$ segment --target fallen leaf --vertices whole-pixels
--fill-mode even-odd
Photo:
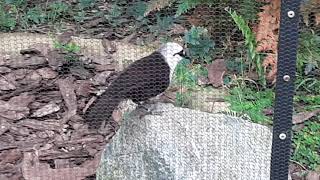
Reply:
[[[115,71],[116,67],[114,64],[107,64],[105,65],[94,65],[95,70],[98,71]]]
[[[258,52],[263,52],[268,54],[263,63],[265,70],[269,67],[272,69],[268,72],[266,72],[267,76],[267,80],[270,82],[275,83],[277,70],[277,56],[278,40],[280,24],[280,16],[281,4],[281,0],[276,0],[272,1],[266,1],[269,3],[261,8],[263,10],[258,14],[259,20],[258,26],[252,29],[255,29],[256,39],[258,43],[256,50]]]
[[[99,73],[95,75],[93,79],[93,83],[96,85],[105,85],[106,83],[107,78],[109,77],[112,72],[113,71],[106,71]]]
[[[223,85],[223,77],[225,73],[227,70],[225,63],[223,59],[218,59],[214,61],[213,60],[212,64],[211,64],[207,67],[208,71],[208,75],[209,81],[214,87],[218,87],[222,85]]]
[[[69,66],[70,73],[76,77],[77,77],[84,80],[89,78],[91,75],[91,74],[87,69],[82,66],[71,66],[70,68]]]
[[[48,79],[53,79],[58,76],[58,73],[57,72],[52,70],[51,68],[46,67],[44,68],[38,69],[37,72],[43,77],[41,78]]]
[[[9,68],[2,66],[0,68],[0,74],[10,73],[12,70]]]
[[[6,132],[8,129],[9,131],[10,125],[6,120],[2,119],[0,119],[0,136]]]
[[[274,111],[274,109],[272,108],[266,108],[268,109],[264,109],[263,112],[264,115],[269,116],[273,115]]]
[[[27,91],[26,93],[22,93],[18,96],[17,96],[10,98],[9,103],[15,105],[20,106],[24,106],[26,107],[35,100],[35,96],[34,95],[30,95]]]
[[[57,70],[58,68],[59,67],[63,65],[64,59],[64,55],[60,53],[56,50],[53,50],[48,52],[47,60],[49,65],[53,70]]]
[[[23,79],[27,74],[31,72],[31,70],[25,69],[18,69],[16,70],[15,70],[5,76],[7,79],[14,80],[14,81]]]
[[[35,66],[42,65],[46,63],[46,61],[45,57],[39,56],[32,56],[29,58],[25,58],[25,57],[20,55],[13,58],[6,62],[6,65],[12,68],[25,68],[29,66]]]
[[[29,114],[29,108],[25,106],[20,106],[22,105],[15,104],[0,100],[0,116],[3,117],[7,119],[13,120],[17,120],[21,119],[25,117]]]
[[[266,74],[266,79],[273,84],[275,83],[277,71],[277,55],[270,53],[268,53],[268,54],[265,58],[263,62],[264,71],[265,71],[267,75]],[[272,69],[269,71],[267,71],[268,67],[271,67],[268,69]]]
[[[293,124],[297,124],[302,123],[307,120],[308,120],[314,116],[320,113],[320,109],[318,109],[313,111],[307,112],[302,112],[295,115],[293,115],[293,121],[292,119]]]
[[[33,71],[29,73],[28,73],[24,79],[19,82],[22,84],[33,84],[35,85],[40,84],[40,83],[42,79],[42,77],[36,72],[38,71]]]
[[[58,112],[60,110],[60,106],[53,102],[50,103],[35,111],[32,115],[32,117],[41,117],[51,114],[55,112]]]
[[[68,109],[68,111],[64,118],[64,122],[67,122],[72,116],[76,115],[77,111],[77,100],[74,88],[73,80],[70,79],[72,78],[68,78],[64,79],[60,79],[58,82],[59,89],[65,103]]]
[[[0,77],[0,90],[4,90],[4,91],[8,90],[12,90],[16,89],[16,87],[13,83],[9,82],[6,78],[2,77]]]
[[[104,56],[99,57],[95,57],[92,59],[92,63],[93,62],[97,64],[104,65],[108,65],[113,63],[111,62],[115,61],[113,60],[111,55],[109,54],[107,54],[107,55],[103,57]]]
[[[80,96],[84,96],[86,97],[90,94],[92,89],[90,81],[86,80],[77,80],[75,83],[75,88],[76,94]]]
[[[319,180],[320,178],[320,173],[319,172],[311,171],[307,174],[306,179],[307,180]]]
[[[206,77],[202,76],[198,78],[197,81],[198,85],[202,86],[205,85],[209,84],[209,79]]]
[[[178,34],[182,34],[186,32],[187,30],[185,27],[179,24],[173,24],[173,25],[170,31],[169,30],[169,34],[174,35]]]

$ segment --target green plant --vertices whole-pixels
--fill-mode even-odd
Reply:
[[[265,88],[266,84],[266,80],[264,70],[262,63],[261,56],[256,50],[257,44],[254,33],[252,31],[245,20],[242,16],[237,14],[236,11],[232,11],[231,9],[227,9],[228,12],[236,24],[237,26],[241,31],[245,39],[245,44],[247,47],[248,53],[249,67],[249,71],[251,71],[253,67],[255,67],[259,77],[259,79],[261,83]]]
[[[301,33],[297,58],[297,70],[299,74],[308,75],[313,69],[318,68],[319,68],[320,64],[320,36],[317,35],[313,32],[306,31],[306,32]]]
[[[6,30],[4,31],[12,30],[16,27],[17,23],[16,17],[15,17],[17,13],[17,10],[15,6],[10,7],[10,9],[8,10],[5,9],[5,4],[4,4],[0,2],[0,30]]]
[[[234,111],[245,114],[247,114],[253,122],[260,123],[271,123],[271,119],[263,114],[264,109],[272,107],[274,100],[274,95],[273,91],[268,89],[269,90],[255,92],[254,90],[244,87],[236,87],[232,89],[231,89],[228,96],[225,97],[226,101],[230,103],[231,105],[231,110]]]
[[[54,2],[49,4],[48,12],[47,16],[48,22],[55,22],[67,16],[69,9],[70,11],[70,7],[67,3],[63,2]]]
[[[294,96],[294,102],[300,106],[298,107],[302,107],[303,110],[301,111],[311,111],[320,108],[320,96],[318,95],[311,95],[309,94],[308,96],[302,95],[298,95]]]
[[[306,91],[313,94],[319,94],[320,84],[319,75],[315,74],[316,71],[319,70],[320,62],[320,36],[317,35],[313,32],[308,31],[304,31],[301,33],[298,52],[297,57],[297,69],[296,90],[299,91]]]
[[[54,41],[54,48],[59,49],[65,52],[70,53],[76,53],[80,52],[81,49],[80,46],[75,43],[71,42],[66,44],[62,44],[57,41]]]
[[[186,32],[184,36],[184,40],[187,45],[188,50],[188,54],[192,60],[195,60],[201,62],[210,63],[212,60],[212,56],[214,48],[215,43],[210,38],[206,29],[202,27],[197,27],[193,26],[190,30]]]
[[[46,15],[44,11],[38,6],[35,7],[30,9],[29,8],[26,14],[27,21],[31,21],[31,23],[40,24],[45,23],[46,21]]]
[[[210,6],[217,2],[216,0],[180,0],[179,3],[176,13],[176,17],[181,15],[187,12],[192,9],[201,4],[206,4]]]
[[[79,5],[79,8],[83,10],[89,8],[93,7],[96,1],[97,0],[79,0],[78,7]]]
[[[153,34],[157,36],[162,33],[164,33],[171,28],[174,22],[174,18],[171,16],[165,16],[161,17],[157,12],[156,17],[156,24],[151,26],[150,25],[150,30]]]
[[[128,7],[127,11],[128,15],[133,17],[137,20],[140,21],[144,19],[144,13],[146,12],[147,8],[147,3],[142,1],[138,1],[134,3]]]
[[[299,162],[309,167],[310,169],[315,170],[320,168],[320,151],[319,153],[320,145],[320,124],[319,119],[318,117],[318,122],[315,122],[309,121],[305,123],[305,127],[301,130],[300,131],[295,133],[293,137],[294,147],[295,148],[294,153],[292,157],[294,160]]]
[[[179,106],[186,106],[189,104],[191,96],[189,90],[194,88],[197,84],[196,83],[196,78],[192,72],[191,72],[189,67],[191,63],[190,60],[186,59],[183,59],[177,66],[175,72],[174,80],[174,84],[179,87],[179,92],[176,93],[176,104]]]
[[[123,23],[129,21],[126,19],[121,18],[122,14],[123,16],[124,11],[120,6],[116,4],[112,4],[111,9],[110,7],[109,14],[108,12],[105,16],[106,19],[109,23],[111,25],[114,27],[121,25]]]

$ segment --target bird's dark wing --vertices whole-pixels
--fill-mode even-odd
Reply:
[[[112,84],[112,86],[119,86],[114,89],[118,89],[118,93],[125,98],[131,99],[135,102],[144,101],[161,93],[166,90],[169,85],[170,81],[170,68],[166,62],[161,54],[156,52],[131,64],[131,65],[126,68]]]
[[[90,128],[99,127],[103,120],[108,120],[112,117],[112,113],[122,100],[130,99],[137,103],[137,102],[144,101],[161,93],[164,92],[169,85],[170,81],[170,68],[161,54],[156,52],[151,55],[134,62],[125,69],[110,85],[107,89],[93,104],[88,110],[85,116]]]

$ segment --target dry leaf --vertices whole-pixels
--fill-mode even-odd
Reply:
[[[218,87],[222,85],[223,85],[223,77],[225,73],[227,70],[224,60],[225,59],[218,59],[214,61],[208,67],[208,75],[209,81],[214,87]]]
[[[293,116],[293,124],[297,124],[302,123],[307,120],[308,120],[314,116],[320,113],[320,109],[318,109],[313,111],[307,112],[302,112],[297,114]]]
[[[313,171],[311,171],[311,173],[310,171],[306,177],[306,180],[319,180],[320,178],[320,173]]]
[[[147,9],[144,14],[145,17],[149,15],[149,13],[153,12],[154,11],[158,11],[168,6],[169,6],[176,1],[178,0],[153,0],[149,2],[148,1],[148,5]]]
[[[263,62],[264,71],[267,73],[266,78],[269,82],[275,83],[277,71],[277,55],[275,54],[270,54],[272,53],[268,54],[265,58]],[[269,71],[268,72],[268,68],[269,66],[271,70]]]
[[[270,1],[270,4],[266,5],[261,8],[263,11],[258,14],[259,18],[259,22],[258,27],[254,28],[256,33],[256,39],[258,43],[257,49],[255,49],[259,52],[268,52],[268,54],[263,63],[266,72],[267,68],[267,67],[271,67],[271,71],[265,73],[267,74],[267,80],[273,82],[271,83],[275,83],[277,70],[277,55],[278,41],[280,22],[280,18],[281,2],[280,0],[276,0],[274,1]]]

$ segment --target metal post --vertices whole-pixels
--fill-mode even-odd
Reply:
[[[296,69],[296,62],[298,42],[299,34],[298,30],[299,24],[299,14],[300,0],[282,0],[281,5],[281,15],[280,28],[278,52],[278,69],[276,89],[276,93],[275,108],[273,124],[273,141],[272,146],[271,169],[271,180],[288,180],[288,168],[290,155],[291,145],[292,121],[293,105],[294,85]]]

